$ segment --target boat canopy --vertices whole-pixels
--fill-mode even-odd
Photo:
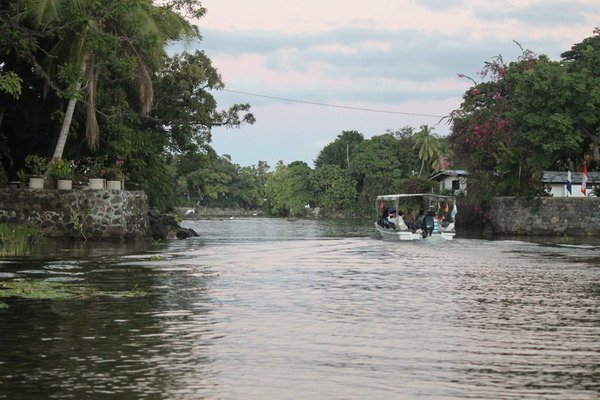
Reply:
[[[447,196],[428,193],[424,193],[420,194],[401,194],[383,195],[377,196],[377,201],[395,201],[401,198],[416,197],[420,197],[425,198],[429,200],[453,200],[456,198],[453,196]]]
[[[422,193],[418,194],[394,194],[377,196],[376,209],[379,217],[384,213],[385,206],[381,204],[383,203],[396,209],[403,209],[404,211],[417,210],[427,210],[433,207],[437,204],[437,209],[440,209],[444,205],[445,205],[444,209],[456,206],[456,198],[453,196],[448,196],[429,193]]]

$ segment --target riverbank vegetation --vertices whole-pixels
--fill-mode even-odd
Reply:
[[[141,189],[147,192],[151,206],[166,211],[178,205],[262,209],[275,216],[298,216],[317,206],[326,214],[344,216],[370,213],[376,194],[404,192],[427,192],[438,189],[426,177],[443,168],[463,169],[469,172],[469,200],[482,214],[494,195],[532,196],[544,193],[540,175],[545,169],[579,171],[584,163],[590,171],[600,169],[600,30],[564,52],[558,62],[524,49],[520,58],[509,63],[499,56],[487,61],[476,79],[458,75],[474,84],[464,93],[462,105],[444,120],[452,126],[449,137],[438,137],[433,126],[406,127],[366,138],[359,131],[343,131],[317,154],[313,166],[299,160],[270,166],[263,160],[252,166],[236,165],[228,155],[219,155],[210,147],[212,126],[234,127],[255,122],[248,103],[219,108],[210,92],[224,88],[220,75],[204,52],[166,54],[166,45],[185,40],[200,40],[200,31],[191,21],[200,19],[206,11],[198,1],[104,0],[22,0],[0,4],[0,160],[0,182],[18,180],[25,183],[27,174],[43,173],[25,162],[37,156],[47,165],[59,165],[57,159],[71,160],[73,178],[80,183],[93,174],[125,180],[127,189]]]
[[[445,140],[437,136],[429,126],[422,126],[418,132],[409,127],[394,132],[390,131],[367,139],[357,131],[344,131],[331,143],[324,147],[317,156],[314,168],[301,161],[296,161],[286,164],[281,160],[273,168],[263,161],[251,167],[242,167],[233,163],[227,155],[220,157],[208,175],[193,171],[179,179],[180,195],[189,200],[191,206],[196,201],[202,205],[218,207],[264,209],[268,214],[276,216],[300,216],[305,214],[309,208],[319,207],[325,215],[338,216],[352,216],[358,214],[371,214],[375,197],[381,193],[404,192],[418,193],[431,191],[435,184],[426,178],[438,165],[450,151],[445,144]]]
[[[600,168],[600,30],[596,28],[593,35],[576,44],[561,54],[561,60],[553,61],[544,55],[537,55],[525,49],[517,61],[506,62],[500,55],[486,62],[477,80],[462,75],[458,77],[472,80],[473,85],[464,95],[461,107],[450,115],[452,129],[449,140],[457,161],[469,172],[469,196],[472,203],[485,210],[491,198],[498,195],[531,196],[544,195],[544,186],[541,177],[544,170],[582,171],[584,164],[589,172]]]
[[[149,0],[98,1],[64,0],[21,0],[0,3],[0,162],[10,181],[36,172],[26,169],[25,160],[28,155],[36,155],[46,160],[66,158],[91,177],[95,165],[102,164],[98,171],[103,172],[120,160],[128,189],[145,189],[153,206],[167,210],[179,201],[173,189],[176,179],[174,158],[194,160],[196,169],[211,170],[216,156],[209,145],[212,126],[237,126],[255,121],[248,104],[236,104],[224,109],[218,107],[210,91],[223,89],[221,77],[203,52],[167,54],[166,46],[180,40],[200,40],[200,31],[189,21],[201,18],[206,10],[197,1],[175,0],[156,2]],[[96,160],[91,165],[83,160]]]
[[[43,236],[41,230],[36,227],[24,225],[16,225],[0,223],[0,256],[20,256],[29,254],[33,246],[37,244]]]

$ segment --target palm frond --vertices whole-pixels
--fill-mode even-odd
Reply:
[[[57,19],[59,14],[58,10],[61,0],[37,0],[29,2],[29,8],[28,12],[27,12],[35,24],[39,26],[47,24]]]
[[[139,71],[138,78],[138,85],[139,97],[141,105],[141,111],[142,115],[148,115],[150,112],[153,104],[154,98],[154,94],[151,75],[149,70],[146,64],[138,56],[138,67]]]

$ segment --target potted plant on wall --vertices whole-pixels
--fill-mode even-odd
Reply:
[[[72,190],[73,168],[73,162],[62,159],[56,159],[51,162],[50,168],[50,175],[57,180],[57,188],[63,190]]]
[[[106,184],[106,188],[109,189],[121,190],[123,187],[124,173],[122,169],[124,164],[124,160],[118,159],[115,164],[106,169],[106,177],[107,181]]]
[[[104,165],[104,160],[101,158],[85,158],[84,163],[88,165],[85,169],[85,173],[88,177],[88,188],[96,190],[103,189],[105,185],[105,181],[104,177],[107,171]]]
[[[44,189],[44,174],[46,170],[48,162],[46,158],[33,154],[29,154],[25,159],[25,163],[26,167],[30,170],[31,174],[29,181],[29,187],[33,189]]]
[[[19,169],[16,174],[20,184],[20,188],[25,188],[29,180],[29,174],[23,169]]]

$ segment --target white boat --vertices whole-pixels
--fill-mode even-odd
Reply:
[[[376,204],[377,216],[375,227],[385,241],[395,241],[433,239],[452,240],[455,235],[454,220],[457,213],[456,200],[453,196],[446,196],[430,194],[395,194],[378,196]],[[400,217],[388,218],[389,213],[404,214]],[[419,210],[417,215],[406,215]]]

